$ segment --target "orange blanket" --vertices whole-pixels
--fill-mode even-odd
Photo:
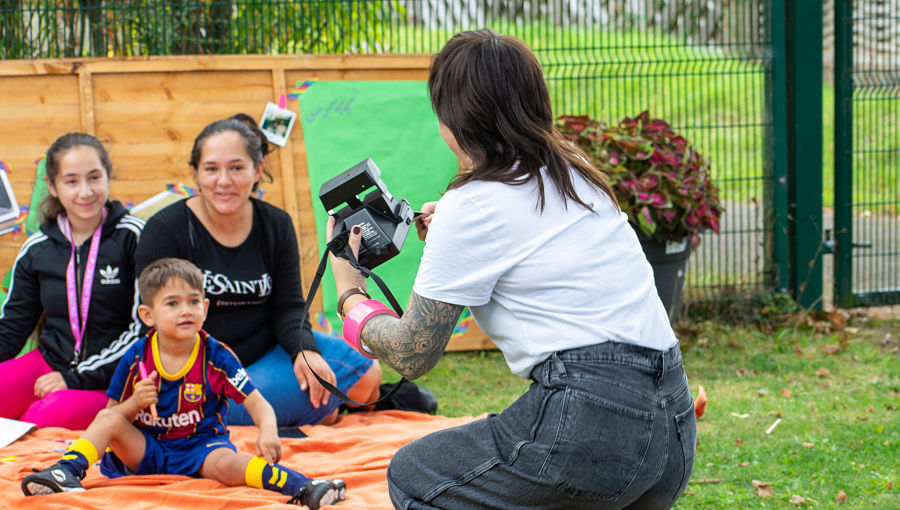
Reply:
[[[86,508],[108,510],[291,508],[283,504],[287,497],[274,492],[246,487],[228,487],[215,481],[172,475],[136,476],[109,479],[100,474],[98,466],[92,467],[83,482],[88,491],[44,496],[23,497],[19,482],[34,468],[45,468],[61,456],[54,448],[66,447],[62,440],[77,438],[79,432],[60,428],[45,428],[33,432],[0,450],[0,458],[16,457],[0,462],[0,506],[17,510],[40,509]],[[428,433],[470,422],[472,417],[450,418],[399,411],[345,414],[332,426],[311,426],[301,428],[310,437],[299,439],[282,438],[283,456],[281,463],[314,478],[340,478],[346,481],[348,488],[346,501],[332,507],[339,510],[391,509],[386,480],[386,469],[393,454],[402,446]],[[240,451],[252,455],[256,436],[256,427],[231,427],[231,438]]]

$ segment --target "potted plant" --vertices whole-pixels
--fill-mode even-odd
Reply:
[[[612,127],[586,116],[560,116],[557,122],[560,133],[585,150],[596,167],[606,172],[621,208],[627,215],[639,238],[647,258],[653,266],[657,289],[671,320],[676,316],[681,301],[686,263],[691,250],[699,243],[699,232],[709,229],[718,234],[721,215],[724,211],[719,200],[718,187],[711,181],[708,163],[683,136],[676,134],[665,120],[651,118],[647,110],[632,118],[625,118]]]

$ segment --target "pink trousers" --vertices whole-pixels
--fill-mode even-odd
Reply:
[[[33,423],[40,427],[63,427],[75,430],[85,430],[98,412],[105,407],[109,399],[102,390],[61,390],[53,392],[38,400],[34,393],[34,384],[39,377],[54,371],[43,358],[39,350],[36,349],[20,357],[0,363],[0,395],[4,395],[0,402],[0,417],[10,418]]]

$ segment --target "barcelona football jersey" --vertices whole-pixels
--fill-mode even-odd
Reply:
[[[134,424],[160,440],[227,434],[226,421],[229,397],[239,404],[255,389],[247,373],[233,352],[224,344],[219,342],[201,330],[196,336],[194,348],[187,362],[177,373],[167,373],[161,364],[156,333],[152,329],[148,335],[133,344],[121,359],[112,378],[107,394],[112,399],[122,403],[133,394],[134,386],[140,379],[139,361],[143,360],[148,374],[157,371],[158,401],[156,405],[157,417],[153,417],[149,408],[142,409],[135,417]]]

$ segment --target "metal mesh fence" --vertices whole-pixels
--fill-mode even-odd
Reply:
[[[849,71],[852,85],[850,125],[842,127],[852,132],[851,169],[851,203],[835,206],[851,208],[847,226],[852,233],[851,269],[853,304],[860,305],[896,303],[900,298],[900,0],[858,0],[852,3],[852,18],[848,20],[852,29],[852,67]]]
[[[707,233],[689,263],[685,301],[740,298],[770,290],[765,265],[764,187],[771,174],[771,110],[770,91],[772,57],[770,32],[771,0],[478,0],[318,0],[296,1],[276,0],[232,2],[197,0],[188,2],[75,0],[0,0],[3,22],[0,33],[0,58],[19,58],[180,54],[397,53],[436,52],[455,31],[486,27],[521,38],[534,49],[544,67],[556,114],[587,115],[613,123],[648,109],[653,117],[665,119],[706,157],[726,208],[720,236]]]

